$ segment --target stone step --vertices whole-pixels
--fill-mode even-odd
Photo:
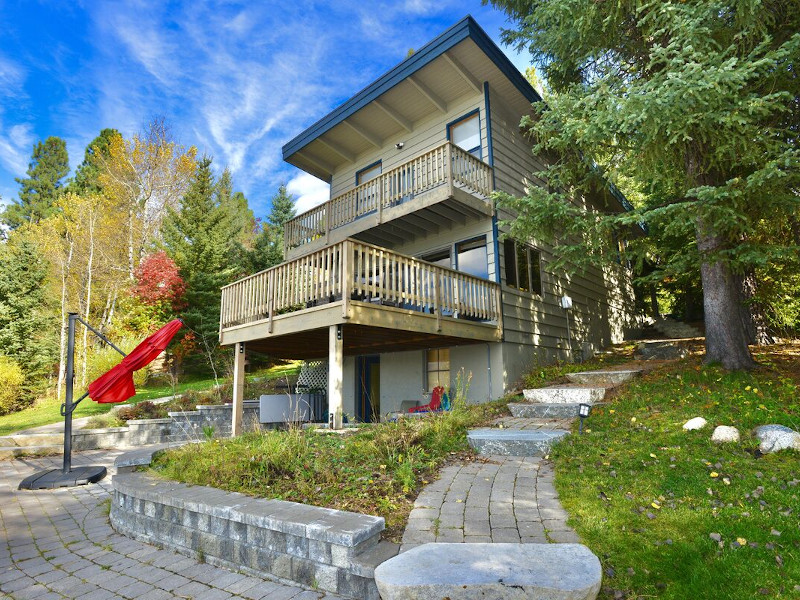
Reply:
[[[523,390],[524,399],[530,402],[547,403],[586,403],[590,404],[602,401],[606,393],[605,387],[575,387],[554,386],[545,388],[527,389]]]
[[[0,447],[0,460],[9,459],[22,456],[34,456],[55,455],[63,453],[63,445],[47,445],[43,446],[26,446]]]
[[[568,373],[566,376],[571,382],[585,385],[608,386],[616,386],[626,382],[643,373],[641,369],[634,369],[632,370],[602,371],[592,371],[573,373]]]
[[[399,553],[400,545],[386,540],[382,540],[369,549],[353,557],[350,562],[350,570],[357,575],[366,578],[374,579],[374,572],[376,567],[386,561],[394,557]]]
[[[375,581],[382,600],[439,600],[446,597],[452,600],[471,600],[479,598],[515,599],[532,598],[545,598],[555,600],[595,600],[601,587],[602,573],[600,560],[586,547],[580,544],[444,543],[428,543],[409,550],[383,563],[375,569]]]
[[[34,433],[32,434],[21,434],[5,436],[0,437],[0,447],[27,446],[45,446],[50,445],[63,444],[64,437],[63,433]]]
[[[543,456],[549,453],[552,444],[568,434],[567,430],[548,430],[544,429],[534,430],[480,428],[467,431],[467,439],[470,446],[483,455],[530,456]]]
[[[559,419],[577,417],[578,411],[579,403],[509,403],[508,408],[513,416],[519,418],[530,418],[534,419],[549,418],[554,418]]]

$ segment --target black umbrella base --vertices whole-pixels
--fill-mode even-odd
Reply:
[[[24,479],[19,485],[19,490],[26,489],[32,490],[45,489],[51,489],[80,486],[98,482],[106,476],[108,470],[103,466],[82,466],[71,469],[68,473],[64,473],[62,469],[55,469],[40,471]]]

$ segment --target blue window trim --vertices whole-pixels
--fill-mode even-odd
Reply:
[[[530,103],[541,101],[540,97],[527,80],[479,25],[472,16],[468,15],[406,59],[283,146],[282,153],[284,160],[350,116],[411,75],[418,71],[453,47],[468,38],[473,40],[476,44]]]
[[[373,168],[379,165],[381,166],[381,173],[382,171],[382,159],[378,159],[378,160],[356,171],[355,176],[355,184],[356,186],[360,185],[358,180],[360,174]]]
[[[471,153],[476,149],[480,149],[480,160],[483,160],[483,144],[481,124],[480,109],[477,108],[465,114],[446,124],[446,135],[447,141],[451,141],[451,135],[450,131],[452,126],[457,124],[478,114],[479,138],[481,143],[479,147],[468,150],[464,149],[466,152]]]

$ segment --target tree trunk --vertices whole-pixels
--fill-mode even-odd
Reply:
[[[86,302],[84,316],[84,320],[88,323],[90,318],[93,277],[94,239],[94,214],[92,214],[89,220],[89,254],[87,262]],[[82,354],[81,387],[85,387],[87,383],[88,351],[88,328],[83,327]]]
[[[59,363],[57,389],[57,398],[61,398],[62,389],[65,382],[66,373],[65,364],[67,345],[67,330],[66,326],[67,308],[67,283],[74,247],[74,241],[70,239],[68,256],[61,262],[61,309],[60,332]]]
[[[749,351],[747,335],[741,319],[742,309],[737,281],[728,264],[718,258],[714,253],[724,248],[723,241],[704,224],[702,217],[698,217],[696,223],[696,236],[698,249],[700,253],[706,333],[706,363],[719,363],[725,368],[731,370],[742,370],[754,368],[755,363]]]
[[[741,300],[741,318],[750,344],[763,345],[774,343],[774,339],[769,332],[763,306],[755,300],[757,285],[755,274],[752,270],[736,278]]]

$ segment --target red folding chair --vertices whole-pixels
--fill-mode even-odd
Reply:
[[[445,390],[442,386],[438,386],[433,389],[431,400],[428,404],[416,407],[413,407],[408,410],[409,413],[441,411],[442,399]]]

